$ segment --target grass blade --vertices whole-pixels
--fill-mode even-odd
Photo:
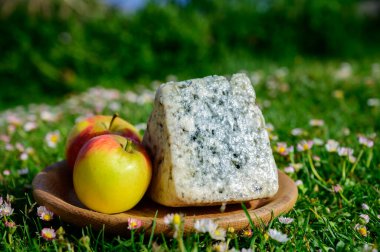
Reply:
[[[158,211],[156,211],[153,221],[152,226],[152,228],[149,240],[148,246],[148,250],[151,250],[152,245],[154,236],[154,231],[156,227],[156,222]]]
[[[249,223],[251,227],[251,229],[254,229],[255,226],[253,221],[243,201],[241,204],[241,205],[245,214],[249,221]]]

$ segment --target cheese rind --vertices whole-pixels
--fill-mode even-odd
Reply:
[[[183,206],[208,205],[244,201],[272,196],[278,191],[278,182],[277,171],[263,117],[261,111],[255,103],[255,93],[247,76],[243,74],[234,74],[230,81],[221,76],[212,76],[180,82],[171,82],[161,85],[157,90],[154,107],[144,136],[143,143],[151,154],[153,161],[154,170],[150,190],[150,194],[153,200],[161,204],[169,206]]]

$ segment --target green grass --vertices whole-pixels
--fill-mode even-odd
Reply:
[[[380,66],[369,62],[353,62],[343,67],[340,62],[321,62],[307,61],[298,63],[288,68],[283,68],[274,64],[266,64],[259,67],[246,69],[247,73],[254,81],[258,104],[262,107],[266,122],[272,124],[271,141],[277,165],[282,170],[290,164],[298,169],[293,173],[289,173],[290,178],[304,182],[299,187],[299,198],[293,210],[283,216],[295,219],[291,224],[282,224],[276,218],[267,225],[254,228],[250,238],[237,231],[233,233],[227,232],[227,240],[230,249],[251,248],[258,251],[316,251],[362,251],[364,247],[378,247],[380,231],[380,191],[380,162],[378,133],[380,128]],[[146,123],[151,110],[155,86],[150,89],[137,89],[134,94],[123,91],[96,88],[82,94],[69,97],[57,106],[35,105],[11,109],[0,113],[0,172],[0,195],[5,199],[8,193],[14,211],[11,216],[3,217],[0,223],[1,251],[60,250],[92,251],[147,250],[157,249],[178,251],[182,240],[186,250],[209,251],[216,242],[207,234],[193,234],[175,239],[161,235],[151,237],[149,232],[142,232],[134,235],[134,242],[128,237],[113,236],[87,227],[81,229],[63,221],[57,216],[50,222],[42,221],[36,214],[37,206],[32,196],[31,180],[43,168],[64,158],[65,137],[77,118],[96,113],[109,114],[116,112],[134,124]],[[346,157],[327,151],[324,145],[328,139],[335,139],[339,144],[353,149],[356,161],[352,162]],[[43,227],[50,227],[56,230],[61,226],[65,230],[64,234],[52,241],[45,241],[40,234]],[[278,142],[286,142],[288,146],[294,145],[294,153],[281,157],[276,147]],[[289,240],[283,244],[268,236],[269,229],[275,229],[286,234]],[[46,134],[59,130],[60,138],[55,148],[49,147],[45,140]],[[303,139],[314,139],[314,145],[310,150],[302,152],[297,151],[296,145]],[[359,133],[375,141],[374,147],[366,147],[358,142]],[[324,120],[323,126],[312,126],[308,123],[312,119]],[[28,122],[35,122],[37,127],[29,132],[24,129]],[[290,133],[295,128],[302,128],[302,135],[295,136]],[[5,220],[16,222],[16,228],[5,227]],[[367,214],[370,222],[366,223],[360,214]],[[336,192],[332,189],[339,184],[343,190]],[[29,169],[27,174],[19,173],[25,168]],[[369,210],[363,209],[362,204],[368,204]],[[358,224],[367,229],[365,234],[363,228],[358,230]],[[20,157],[23,152],[28,153],[27,158],[23,154],[23,161]],[[54,117],[46,121],[48,113]]]

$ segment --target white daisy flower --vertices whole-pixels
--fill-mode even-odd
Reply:
[[[3,203],[0,207],[0,217],[7,216],[11,216],[13,213],[14,209],[12,208],[10,203],[4,202],[6,203]]]
[[[354,150],[352,148],[344,147],[339,147],[338,150],[338,155],[341,156],[348,156],[348,157],[353,155]]]
[[[226,231],[222,228],[219,227],[214,230],[209,230],[209,233],[212,239],[217,240],[219,240],[224,241],[226,236]]]
[[[322,127],[324,124],[324,120],[318,119],[312,119],[309,121],[309,125],[315,127]]]
[[[370,217],[366,214],[360,214],[360,218],[361,218],[366,222],[364,223],[368,223],[370,219]]]
[[[268,233],[271,238],[281,243],[284,243],[288,241],[289,239],[286,234],[283,233],[275,229],[269,229],[269,232]]]
[[[50,228],[43,228],[41,231],[41,235],[45,240],[49,241],[55,239],[56,235],[56,233],[54,229]]]
[[[196,220],[194,224],[194,228],[197,232],[202,233],[210,232],[211,231],[217,229],[217,224],[213,221],[209,219],[199,219],[201,220]]]
[[[369,210],[369,206],[365,203],[364,202],[361,206],[363,210]]]
[[[339,142],[336,141],[332,139],[329,139],[325,145],[326,150],[329,152],[337,152],[339,146]]]
[[[279,222],[283,224],[289,224],[293,222],[294,220],[293,218],[287,217],[282,217],[282,216],[278,218]]]
[[[54,213],[48,209],[44,206],[39,206],[37,209],[37,214],[39,217],[41,219],[45,221],[49,221],[53,219]]]
[[[52,131],[54,132],[49,132],[45,137],[45,141],[50,148],[56,148],[58,143],[60,140],[60,132],[58,131]]]

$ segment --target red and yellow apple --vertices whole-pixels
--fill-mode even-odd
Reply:
[[[91,117],[77,123],[69,133],[66,145],[66,151],[65,151],[68,167],[72,170],[74,166],[77,156],[83,145],[92,138],[101,135],[109,134],[113,134],[120,135],[133,140],[140,144],[141,140],[141,137],[135,127],[126,121],[122,119],[116,115],[112,116],[98,115]]]
[[[86,143],[79,152],[75,165],[73,173],[73,183],[75,191],[80,201],[87,207],[93,210],[104,213],[117,213],[129,210],[137,204],[143,197],[149,185],[152,174],[152,169],[150,160],[145,150],[141,145],[121,136],[115,135],[102,135],[93,138]]]

